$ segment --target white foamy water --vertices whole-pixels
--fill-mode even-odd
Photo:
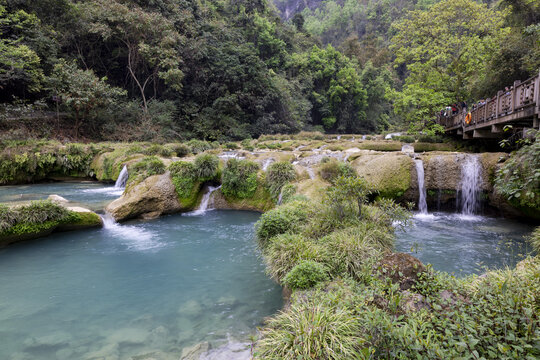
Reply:
[[[117,189],[123,189],[125,188],[129,177],[128,170],[126,165],[124,165],[119,175],[114,187]]]
[[[201,200],[201,203],[198,209],[194,211],[186,213],[183,215],[190,216],[196,216],[205,214],[208,210],[212,209],[208,209],[209,203],[213,192],[221,188],[221,185],[216,187],[210,186],[208,188]]]
[[[132,225],[122,225],[116,222],[110,214],[106,213],[101,216],[103,223],[103,229],[107,232],[109,236],[120,240],[125,245],[128,250],[139,251],[147,251],[161,248],[166,245],[160,241],[159,237],[153,234],[149,231],[141,227]]]
[[[482,167],[477,155],[468,155],[462,165],[462,170],[460,187],[459,191],[459,199],[458,197],[462,215],[474,215],[479,211],[480,205],[480,199],[482,179]]]
[[[415,161],[418,181],[419,200],[418,198],[418,207],[421,214],[426,214],[428,213],[428,209],[426,199],[426,191],[424,183],[424,174],[423,161],[418,159],[413,161]]]

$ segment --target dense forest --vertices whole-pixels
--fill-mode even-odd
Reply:
[[[506,0],[484,3],[467,0],[422,1],[370,0],[317,1],[275,0],[275,4],[262,0],[88,0],[0,0],[0,130],[4,139],[33,136],[46,136],[75,139],[161,141],[196,138],[222,141],[248,138],[270,133],[291,133],[303,130],[317,130],[333,133],[375,133],[391,128],[408,128],[414,131],[438,131],[431,122],[435,111],[451,103],[474,100],[489,95],[519,79],[525,79],[537,73],[540,67],[540,4],[533,0]]]

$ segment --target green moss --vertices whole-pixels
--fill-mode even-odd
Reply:
[[[368,150],[383,151],[401,151],[402,146],[401,143],[392,141],[367,141],[360,143],[358,147],[360,149]]]
[[[70,216],[66,219],[61,222],[61,225],[67,225],[81,227],[86,227],[99,226],[101,223],[101,218],[96,213],[92,212],[71,212]]]
[[[256,209],[263,212],[271,209],[276,205],[271,195],[264,185],[260,177],[258,180],[258,185],[255,191],[251,197],[247,198],[240,198],[229,196],[224,195],[226,201],[230,204],[235,208],[242,209],[242,208],[249,209]]]

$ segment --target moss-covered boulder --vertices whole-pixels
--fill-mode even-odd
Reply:
[[[64,201],[60,202],[44,201],[34,201],[28,204],[19,205],[11,207],[4,204],[0,204],[0,246],[4,246],[11,243],[43,237],[48,235],[55,231],[67,231],[84,229],[102,226],[102,220],[98,215],[87,209],[79,207],[70,207]]]
[[[118,221],[139,217],[146,218],[154,218],[164,214],[173,213],[191,209],[182,205],[178,198],[175,187],[172,181],[169,171],[161,175],[150,176],[138,184],[126,190],[123,196],[109,204],[105,209]]]
[[[393,198],[397,199],[402,198],[411,187],[411,171],[414,167],[413,161],[409,156],[397,153],[363,152],[357,156],[351,164],[361,177],[365,178],[369,186],[378,192],[380,196],[388,198]]]

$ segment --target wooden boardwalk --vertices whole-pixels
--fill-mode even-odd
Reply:
[[[468,109],[471,118],[468,125],[465,121],[467,112],[461,111],[454,115],[449,116],[437,115],[437,122],[445,128],[447,134],[458,135],[462,135],[463,139],[484,138],[499,138],[503,137],[504,126],[511,125],[515,128],[532,128],[539,129],[540,125],[539,121],[540,113],[540,74],[523,82],[516,81],[510,89],[498,92],[496,96],[486,99],[483,104],[477,105],[473,108],[470,105]]]

